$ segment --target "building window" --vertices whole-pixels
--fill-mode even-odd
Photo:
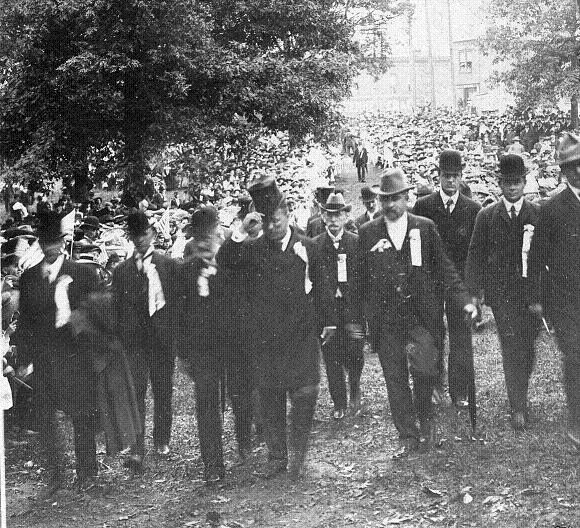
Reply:
[[[466,74],[472,73],[473,65],[472,54],[472,50],[459,50],[458,57],[459,55],[459,72],[462,73],[468,73]]]

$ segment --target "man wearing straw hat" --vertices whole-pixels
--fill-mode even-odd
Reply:
[[[400,439],[400,448],[394,455],[395,459],[407,457],[421,445],[428,448],[433,436],[432,392],[437,376],[436,362],[444,341],[443,307],[445,291],[449,290],[454,301],[473,317],[477,310],[464,287],[453,265],[445,253],[443,243],[432,220],[407,213],[409,185],[401,169],[387,170],[382,177],[380,186],[372,187],[381,204],[383,216],[363,225],[359,231],[359,288],[366,305],[365,309],[373,348],[378,353],[387,386],[391,414]],[[413,378],[413,395],[409,385],[409,369]],[[410,343],[418,353],[412,354],[406,350]]]
[[[565,133],[558,148],[558,161],[562,174],[567,180],[568,187],[548,200],[541,208],[539,218],[531,244],[529,259],[530,280],[535,281],[542,280],[543,296],[535,289],[531,309],[540,317],[544,312],[554,326],[558,344],[563,356],[564,384],[568,408],[568,437],[580,451],[580,137],[572,133]]]

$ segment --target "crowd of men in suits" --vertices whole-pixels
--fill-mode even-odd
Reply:
[[[401,169],[385,169],[379,184],[361,191],[366,213],[349,224],[350,207],[342,193],[330,188],[319,199],[318,232],[309,237],[293,224],[287,201],[273,176],[260,177],[248,186],[252,202],[224,242],[220,237],[218,212],[211,205],[198,208],[191,217],[193,239],[187,259],[180,263],[153,250],[154,229],[144,211],[134,211],[127,218],[127,233],[134,245],[133,255],[114,269],[109,309],[115,322],[105,336],[125,357],[133,394],[127,404],[136,407],[136,433],[126,437],[126,466],[139,473],[145,465],[145,393],[151,380],[154,410],[153,442],[160,457],[170,453],[172,413],[172,376],[177,355],[195,384],[196,410],[204,477],[209,484],[225,478],[222,443],[221,390],[225,377],[233,409],[240,460],[251,452],[252,393],[257,391],[268,458],[262,474],[266,479],[287,472],[290,479],[302,478],[319,387],[321,349],[336,421],[360,410],[362,394],[360,380],[364,365],[363,344],[366,335],[383,368],[393,422],[401,443],[393,458],[403,459],[416,450],[428,450],[433,440],[434,423],[433,394],[448,384],[452,404],[463,409],[470,390],[474,390],[471,324],[483,299],[492,308],[499,334],[513,427],[518,430],[528,427],[528,385],[534,362],[534,343],[544,313],[554,327],[564,359],[564,382],[569,410],[568,437],[580,448],[580,138],[567,132],[559,145],[558,162],[568,187],[539,207],[526,200],[523,194],[527,170],[519,154],[507,154],[500,159],[496,176],[503,198],[484,208],[461,193],[462,153],[450,149],[439,153],[439,189],[419,199],[410,212],[409,193],[413,187]],[[15,337],[21,370],[34,363],[43,403],[41,436],[51,478],[47,496],[63,484],[56,409],[64,410],[73,419],[77,476],[81,487],[96,476],[95,420],[97,404],[95,361],[82,345],[82,333],[75,331],[75,315],[100,288],[91,270],[64,258],[60,216],[53,210],[41,215],[38,235],[45,259],[21,275],[20,317]],[[446,315],[451,348],[446,369],[443,351]],[[291,424],[287,431],[287,402]]]

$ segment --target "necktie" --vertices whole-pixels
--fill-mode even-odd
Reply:
[[[512,205],[511,209],[510,210],[510,216],[512,220],[513,221],[517,219],[517,214],[515,206],[516,205]]]
[[[453,201],[451,198],[447,201],[446,206],[446,210],[448,215],[451,215],[451,209],[453,205]]]

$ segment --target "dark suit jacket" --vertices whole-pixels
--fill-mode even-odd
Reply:
[[[147,295],[143,294],[141,278],[133,255],[128,259],[115,268],[113,275],[113,288],[118,326],[119,337],[128,352],[157,352],[152,350],[148,338],[153,331],[163,348],[163,353],[171,353],[173,343],[175,335],[175,317],[177,282],[177,263],[171,259],[155,251],[153,251],[152,262],[156,267],[161,283],[166,303],[164,307],[149,317],[147,299]]]
[[[232,335],[231,290],[228,278],[223,270],[218,270],[217,275],[209,275],[209,296],[199,296],[198,280],[202,270],[206,265],[200,258],[195,257],[178,266],[177,281],[179,285],[177,321],[178,325],[176,349],[178,356],[186,360],[194,374],[214,372],[218,375],[223,366],[224,354],[234,351],[226,350],[233,340]]]
[[[368,162],[368,154],[367,149],[363,147],[359,152],[359,154],[356,160],[356,166],[359,167],[366,166]]]
[[[70,323],[55,329],[56,307],[54,299],[56,285],[60,276],[69,275],[72,279],[68,289],[68,294],[71,311],[76,310],[87,295],[99,289],[99,284],[96,274],[91,267],[65,260],[55,281],[51,285],[42,276],[42,263],[24,271],[20,279],[20,315],[14,340],[18,350],[18,361],[20,365],[34,364],[35,375],[38,376],[44,397],[49,397],[58,408],[68,413],[72,413],[83,410],[94,409],[94,377],[90,357],[83,353],[76,338],[71,330]]]
[[[453,263],[461,276],[463,276],[470,242],[474,227],[477,214],[482,208],[479,204],[460,193],[451,215],[447,214],[446,207],[441,198],[440,192],[436,191],[417,200],[414,209],[414,214],[431,219],[435,224],[442,240],[447,255]]]
[[[313,293],[305,294],[305,279],[306,263],[292,250],[295,244],[300,243],[306,248],[309,262],[315,261],[316,248],[313,241],[293,231],[286,251],[282,252],[275,248],[271,241],[264,236],[241,243],[226,239],[217,254],[218,265],[230,273],[236,289],[246,298],[249,314],[246,323],[245,334],[252,339],[252,350],[256,355],[258,385],[287,389],[316,384],[319,380],[319,348],[317,336],[317,320]]]
[[[544,294],[545,309],[550,317],[565,318],[572,324],[580,327],[580,202],[571,190],[568,188],[550,199],[541,206],[538,223],[534,235],[529,256],[529,267],[530,279],[535,281],[541,277]],[[534,291],[533,302],[540,302],[540,292]]]
[[[383,216],[363,225],[359,232],[359,268],[358,275],[360,282],[359,290],[365,302],[365,310],[371,333],[371,337],[376,345],[381,326],[400,323],[400,318],[397,308],[402,298],[408,297],[420,324],[430,332],[439,347],[443,345],[445,330],[443,319],[444,292],[447,288],[451,296],[458,305],[463,306],[471,300],[452,263],[446,255],[440,238],[434,223],[429,219],[409,214],[407,236],[400,252],[392,247],[382,252],[370,250],[381,240],[388,238],[387,227]],[[420,229],[422,266],[411,266],[409,234],[410,229]]]
[[[466,285],[475,296],[483,289],[486,303],[493,307],[508,300],[528,304],[529,289],[530,285],[528,279],[522,277],[522,248],[524,225],[529,224],[536,226],[538,220],[539,206],[524,200],[517,222],[518,228],[514,233],[511,228],[511,220],[502,200],[485,208],[478,213],[474,230],[470,245],[465,275],[466,279]]]
[[[337,250],[326,231],[313,240],[318,250],[315,260],[311,266],[313,273],[315,294],[317,298],[317,305],[321,326],[336,326],[341,316],[346,323],[362,323],[363,319],[361,301],[358,292],[357,268],[356,264],[357,258],[358,236],[345,230]],[[338,254],[346,254],[347,282],[338,283],[338,267],[337,262]],[[339,286],[342,297],[343,315],[339,314],[337,301],[335,295]]]
[[[354,220],[355,225],[358,231],[362,225],[370,221],[368,218],[366,211]],[[372,219],[376,219],[382,215],[381,211],[375,211],[375,212],[372,217]]]

